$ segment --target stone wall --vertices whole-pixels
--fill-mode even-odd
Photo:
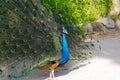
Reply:
[[[88,23],[85,25],[86,31],[86,40],[94,39],[98,39],[96,40],[101,39],[102,39],[110,37],[119,36],[120,34],[120,18],[118,18],[114,20],[113,20],[110,18],[102,18],[98,20],[90,23]]]
[[[120,0],[113,0],[114,6],[114,7],[109,14],[109,15],[110,16],[105,18],[101,17],[97,20],[93,22],[89,23],[86,23],[85,27],[86,29],[86,40],[89,39],[101,39],[115,36],[119,36],[120,34],[120,16],[117,15],[120,14]],[[115,18],[114,19],[110,18],[111,16],[115,16]]]
[[[110,15],[115,15],[115,14],[120,12],[120,0],[113,0],[114,5],[115,4],[113,9],[111,10]]]

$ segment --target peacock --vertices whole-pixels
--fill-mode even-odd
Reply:
[[[63,26],[62,40],[62,47],[61,54],[61,58],[53,61],[50,61],[49,64],[47,64],[41,67],[39,67],[39,69],[44,70],[50,70],[51,71],[50,75],[50,79],[53,80],[54,80],[54,69],[55,69],[62,66],[66,63],[68,62],[70,55],[68,44],[66,39],[66,35],[64,34],[68,34],[68,33],[64,27]]]
[[[52,15],[49,15],[49,13],[46,8],[41,5],[40,0],[0,0],[0,80],[17,80],[26,75],[32,70],[37,68],[42,69],[44,70],[46,65],[56,65],[53,67],[46,68],[51,70],[50,74],[53,79],[54,77],[54,69],[63,65],[70,59],[79,59],[81,58],[81,54],[83,55],[89,53],[91,53],[91,48],[90,50],[91,43],[82,42],[80,38],[75,35],[71,35],[75,32],[76,28],[72,29],[70,26],[70,28],[66,27],[61,27],[59,29],[60,24],[57,23]],[[68,30],[69,33],[66,37],[67,32],[65,28]],[[63,28],[62,34],[62,38],[61,36],[61,32],[62,28]],[[77,45],[76,42],[80,42]],[[69,48],[68,46],[69,43]]]

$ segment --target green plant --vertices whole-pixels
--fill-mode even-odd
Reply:
[[[107,15],[113,6],[112,0],[40,0],[42,4],[50,10],[51,10],[56,13],[56,11],[59,16],[60,14],[60,17],[65,18],[65,19],[67,22],[71,22],[73,24],[80,25],[78,24],[83,24],[87,22],[95,20],[101,16],[107,16]]]

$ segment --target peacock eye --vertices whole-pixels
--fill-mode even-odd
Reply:
[[[6,31],[7,30],[3,29],[2,32],[5,33]]]
[[[33,35],[31,35],[30,38],[33,39],[36,37]]]
[[[5,53],[5,49],[4,48],[0,48],[0,53],[3,53],[1,54]]]
[[[19,2],[19,0],[14,0],[17,2]]]
[[[10,24],[7,26],[11,29],[14,27],[12,26],[14,25]]]
[[[35,9],[33,9],[33,14],[36,15],[37,14],[37,10]]]
[[[28,45],[28,48],[31,49],[32,49],[32,45]]]
[[[24,38],[22,39],[25,44],[27,41],[27,40],[28,39]]]
[[[10,43],[9,40],[4,40],[4,42],[3,40],[4,44],[8,45]]]
[[[20,61],[22,61],[22,57],[18,56],[17,59]]]
[[[12,53],[15,53],[15,49],[11,48],[13,49],[10,49],[11,54]]]
[[[21,22],[17,19],[15,19],[14,22],[19,25],[21,25]]]
[[[16,8],[15,11],[17,13],[20,11]]]
[[[39,10],[38,6],[36,5],[33,7],[37,10]]]
[[[24,17],[24,20],[27,21],[28,21],[28,19],[25,15]]]
[[[8,3],[10,3],[10,1],[8,0],[5,1]]]
[[[8,13],[8,15],[11,15],[12,14],[9,10]]]
[[[26,28],[26,31],[29,33],[31,33],[31,29],[30,28]]]
[[[24,49],[22,50],[25,55],[27,52],[27,51],[28,50]]]
[[[0,29],[0,33],[5,34],[8,32],[4,29]]]
[[[23,30],[19,29],[18,32],[19,34],[23,34]]]
[[[46,25],[44,21],[41,21],[41,26],[45,27]]]
[[[11,59],[11,56],[10,55],[6,55],[7,60],[8,59]]]
[[[17,37],[13,34],[10,35],[12,39],[15,39]]]
[[[27,11],[29,11],[27,7],[24,7],[23,11],[27,13],[29,12]]]
[[[2,6],[0,3],[0,8],[1,10]]]
[[[38,26],[35,26],[35,30],[38,30]]]
[[[20,44],[18,43],[15,44],[17,48],[20,48]]]

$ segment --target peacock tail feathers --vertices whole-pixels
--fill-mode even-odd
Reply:
[[[0,0],[0,80],[15,80],[20,78],[24,76],[30,72],[32,70],[36,68],[44,65],[56,59],[61,53],[61,32],[59,29],[60,24],[55,22],[53,16],[49,15],[47,9],[43,7],[40,3],[40,0]],[[76,31],[71,27],[67,27],[68,33],[67,38],[69,46],[69,49],[71,54],[71,58],[74,59],[80,59],[81,55],[81,53],[90,53],[91,49],[87,45],[90,43],[81,42],[81,38],[75,35],[73,37],[73,35]]]
[[[93,42],[92,41],[90,42],[81,42],[80,45],[69,51],[71,51],[70,59],[73,60],[78,60],[83,61],[87,59],[92,57],[92,53],[96,52],[95,51]]]
[[[91,54],[95,52],[94,45],[93,43],[95,42],[91,40],[91,41],[86,42],[84,39],[84,35],[79,34],[83,32],[79,29],[80,27],[70,24],[65,25],[67,26],[66,29],[67,29],[69,34],[66,36],[67,38],[68,43],[70,52],[70,59],[73,60],[82,60],[83,61],[91,57],[93,55]]]
[[[47,59],[50,60],[54,59],[58,54],[58,53],[54,44],[56,42],[58,42],[56,39],[54,43],[53,39],[57,38],[58,37],[54,34],[57,32],[56,29],[56,24],[52,22],[53,18],[49,16],[46,9],[40,4],[39,0],[0,0],[0,75],[2,79],[2,80],[6,79],[5,80],[22,77],[23,76],[25,75],[31,70],[38,65],[40,66],[41,63]]]

